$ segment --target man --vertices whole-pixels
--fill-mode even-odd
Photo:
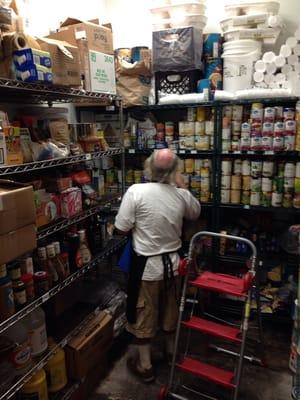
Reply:
[[[169,149],[162,149],[154,152],[145,162],[145,175],[149,183],[132,185],[125,194],[115,221],[115,227],[121,232],[127,234],[131,232],[133,241],[133,257],[130,269],[127,308],[128,331],[135,336],[134,344],[137,351],[128,360],[128,368],[145,383],[153,381],[154,377],[151,360],[151,339],[155,336],[159,326],[165,334],[166,340],[166,356],[171,357],[173,350],[174,335],[178,316],[178,267],[180,259],[177,252],[181,246],[181,235],[183,219],[197,219],[200,214],[200,204],[186,188],[182,176],[177,172],[178,166],[178,157]]]

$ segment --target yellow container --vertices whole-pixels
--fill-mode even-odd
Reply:
[[[44,370],[45,369],[42,369],[36,373],[22,388],[20,392],[20,400],[26,400],[30,398],[32,398],[36,400],[48,400],[48,391],[47,387],[46,374]]]
[[[67,383],[67,378],[65,358],[65,354],[64,350],[60,348],[55,354],[48,362],[45,367],[45,369],[47,376],[48,385],[48,389],[50,393],[54,393],[59,391],[65,387]],[[53,342],[52,346],[55,344]]]
[[[197,109],[196,120],[199,122],[205,121],[205,108],[203,107],[198,107]]]
[[[185,159],[185,173],[194,173],[194,159]]]

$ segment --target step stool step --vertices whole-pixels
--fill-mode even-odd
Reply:
[[[216,384],[223,386],[230,389],[236,388],[233,382],[234,378],[234,374],[233,373],[200,361],[187,357],[180,363],[176,364],[178,368],[185,372],[190,373],[198,377],[215,383]]]
[[[222,274],[209,272],[210,271],[205,271],[194,280],[189,282],[190,284],[204,289],[216,292],[230,294],[234,296],[241,297],[245,297],[247,294],[247,288],[245,288],[245,280],[231,275]]]
[[[240,343],[241,341],[240,335],[241,333],[239,329],[226,325],[225,325],[208,320],[204,319],[194,316],[192,316],[190,320],[181,322],[183,325],[189,328],[217,337]]]

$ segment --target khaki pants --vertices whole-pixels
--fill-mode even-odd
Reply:
[[[135,324],[127,324],[127,330],[138,338],[151,338],[155,336],[159,328],[166,332],[170,333],[175,331],[178,318],[180,277],[176,276],[175,279],[175,284],[169,289],[165,289],[164,281],[142,281],[137,304],[137,316]]]

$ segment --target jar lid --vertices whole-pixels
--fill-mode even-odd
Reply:
[[[25,273],[27,274],[22,274],[21,277],[22,282],[26,284],[27,283],[33,280],[33,275],[29,273]]]
[[[23,290],[25,288],[25,284],[23,282],[19,280],[20,281],[14,281],[13,284],[13,290]]]
[[[48,279],[48,273],[45,271],[38,271],[34,273],[34,280],[38,281],[39,280],[43,280]]]

